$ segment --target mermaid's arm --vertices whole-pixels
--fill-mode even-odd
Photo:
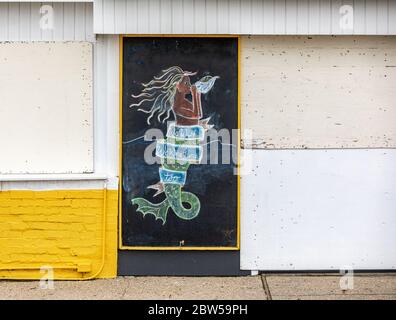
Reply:
[[[198,91],[196,87],[196,86],[193,85],[191,88],[192,99],[193,109],[193,113],[196,118],[201,119],[202,117],[201,95]]]

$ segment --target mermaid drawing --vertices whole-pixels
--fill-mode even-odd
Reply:
[[[148,188],[156,190],[154,197],[165,192],[166,199],[159,203],[153,203],[143,198],[132,198],[132,204],[137,205],[137,211],[144,215],[151,214],[157,219],[161,219],[164,225],[167,219],[168,210],[171,208],[178,217],[185,220],[191,220],[198,216],[201,206],[199,198],[193,193],[182,190],[186,180],[188,168],[192,164],[199,164],[202,158],[203,148],[201,144],[204,139],[205,131],[212,127],[209,123],[209,118],[203,119],[203,115],[201,99],[201,94],[205,94],[211,90],[218,76],[205,76],[192,85],[190,77],[196,75],[196,72],[183,71],[179,66],[172,66],[159,74],[149,82],[141,85],[144,87],[140,94],[131,96],[139,101],[130,106],[148,114],[146,124],[150,125],[154,115],[161,124],[170,119],[172,114],[175,121],[169,121],[166,135],[166,139],[157,140],[156,149],[156,156],[161,159],[161,165],[159,169],[159,176],[160,180],[157,184],[148,186]],[[187,97],[191,96],[191,100]]]

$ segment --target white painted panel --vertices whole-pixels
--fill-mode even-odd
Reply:
[[[362,30],[371,34],[395,34],[391,26],[395,17],[389,0],[229,0],[98,0],[94,7],[94,29],[96,33],[136,33],[136,27],[134,23],[137,18],[140,28],[138,33],[158,33],[158,24],[161,23],[161,33],[172,34],[184,33],[207,34],[302,34],[360,34]],[[354,17],[356,29],[340,29],[340,7],[346,4],[356,6],[358,14]],[[127,5],[126,18],[122,17],[118,21],[117,16],[124,15],[123,5],[126,1]],[[120,25],[114,31],[114,22]],[[160,16],[160,22],[156,17]]]
[[[396,147],[396,38],[392,37],[317,36],[307,37],[269,37],[255,36],[241,38],[241,82],[242,124],[244,128],[253,130],[253,145],[257,148],[355,148],[378,147]]]
[[[92,102],[92,45],[86,42],[18,43],[8,43],[0,43],[0,77],[0,94],[2,101],[0,105],[0,141],[0,148],[2,152],[0,159],[0,173],[80,173],[93,171]]]
[[[93,4],[88,2],[84,3],[80,2],[75,3],[71,2],[66,3],[58,2],[47,2],[43,3],[39,2],[27,2],[0,3],[0,41],[71,41],[75,40],[82,41],[94,41],[95,39],[93,32]],[[40,28],[40,19],[47,21],[46,28]],[[101,14],[103,7],[97,5],[97,15]],[[104,26],[97,19],[97,27],[104,29]],[[52,7],[52,9],[46,10],[44,6]],[[53,19],[50,18],[53,12]],[[51,29],[51,19],[53,27]]]
[[[396,150],[375,149],[361,150],[253,150],[253,173],[241,177],[241,238],[241,269],[252,270],[338,270],[348,266],[354,269],[396,269]]]

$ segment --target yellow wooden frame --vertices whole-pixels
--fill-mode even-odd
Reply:
[[[240,249],[240,133],[241,125],[240,102],[240,92],[241,88],[240,83],[240,69],[241,65],[240,60],[240,52],[241,48],[240,41],[240,36],[236,35],[186,35],[176,35],[168,34],[164,35],[148,34],[140,34],[134,35],[120,35],[119,38],[119,129],[119,207],[119,223],[118,221],[119,229],[118,231],[119,235],[119,250],[159,250],[157,251],[165,250],[206,250],[210,251],[221,250],[227,250],[234,251]],[[234,247],[160,247],[134,246],[123,246],[122,241],[122,117],[123,69],[123,39],[129,37],[157,37],[180,38],[192,38],[196,37],[207,38],[238,38],[238,69],[237,73],[238,81],[237,109],[238,115],[238,128],[237,155],[237,217],[237,245]]]

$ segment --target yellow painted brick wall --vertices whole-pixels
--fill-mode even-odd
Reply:
[[[55,279],[76,279],[96,277],[115,277],[117,273],[117,227],[118,205],[118,192],[114,190],[58,190],[54,191],[0,191],[0,278],[6,278],[35,279],[40,278],[45,274],[40,274],[40,266],[53,266]],[[103,258],[103,224],[104,212],[106,212],[105,243]],[[106,202],[106,210],[103,209]]]

